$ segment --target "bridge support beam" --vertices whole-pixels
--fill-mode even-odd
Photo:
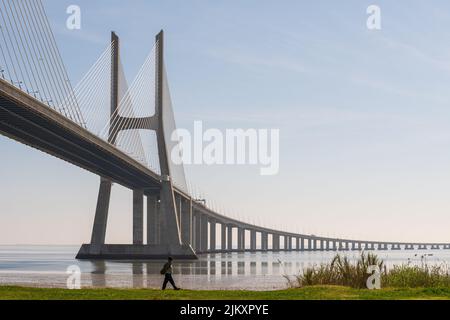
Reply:
[[[144,233],[143,222],[143,210],[144,190],[133,190],[133,245],[143,245],[143,237]]]
[[[227,230],[227,250],[230,252],[234,251],[233,250],[233,227],[232,225],[228,225]]]
[[[106,179],[102,178],[100,180],[100,185],[95,216],[93,229],[91,239],[91,243],[94,252],[100,252],[101,246],[105,244],[107,224],[111,191],[112,182]]]
[[[157,231],[159,227],[159,216],[158,211],[159,213],[159,207],[158,200],[156,195],[148,195],[147,198],[147,244],[154,245],[159,243],[159,237],[157,237]]]
[[[275,251],[280,251],[280,235],[278,234],[273,234],[272,237],[272,250]]]
[[[210,219],[209,223],[210,231],[210,246],[209,251],[211,252],[215,252],[217,248],[216,247],[216,222],[214,219]]]
[[[226,252],[227,248],[227,225],[223,223],[221,223],[221,252]]]
[[[244,251],[245,249],[245,229],[238,227],[238,251]]]
[[[201,226],[201,230],[200,235],[201,233],[200,242],[200,252],[205,253],[208,251],[208,218],[205,214],[201,214],[200,216]]]
[[[189,245],[193,244],[192,233],[193,224],[192,221],[193,221],[192,214],[192,200],[188,199],[182,199],[181,202],[181,210],[180,208],[181,214],[181,229],[182,241],[185,245]]]
[[[261,250],[264,251],[268,251],[268,233],[266,232],[262,232],[261,235]]]
[[[257,248],[256,243],[257,235],[255,230],[251,230],[250,233],[250,250],[253,252],[257,251],[256,250],[256,246]]]

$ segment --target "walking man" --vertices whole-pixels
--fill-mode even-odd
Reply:
[[[169,283],[173,286],[173,288],[176,290],[180,290],[176,285],[172,277],[172,273],[173,269],[172,268],[172,264],[173,258],[169,256],[168,261],[164,266],[160,273],[165,276],[162,288],[162,290],[165,290],[168,282]]]

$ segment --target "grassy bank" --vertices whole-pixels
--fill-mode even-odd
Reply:
[[[412,300],[410,299],[418,300],[450,300],[450,288],[439,288],[392,289],[386,288],[381,290],[353,289],[348,287],[330,286],[314,286],[301,288],[276,291],[267,291],[263,292],[247,291],[167,291],[140,289],[91,289],[75,290],[28,288],[20,287],[0,287],[0,300],[116,300],[235,300]]]

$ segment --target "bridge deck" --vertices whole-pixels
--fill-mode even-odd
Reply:
[[[8,83],[0,79],[0,133],[10,138],[47,153],[101,176],[108,178],[117,183],[133,189],[145,189],[149,190],[159,188],[160,180],[158,175],[102,139],[92,134],[85,129]]]

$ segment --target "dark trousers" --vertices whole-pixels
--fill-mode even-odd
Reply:
[[[177,288],[171,274],[165,274],[165,278],[163,283],[162,290],[165,290],[168,283],[170,283],[173,287],[174,289],[178,289]]]

